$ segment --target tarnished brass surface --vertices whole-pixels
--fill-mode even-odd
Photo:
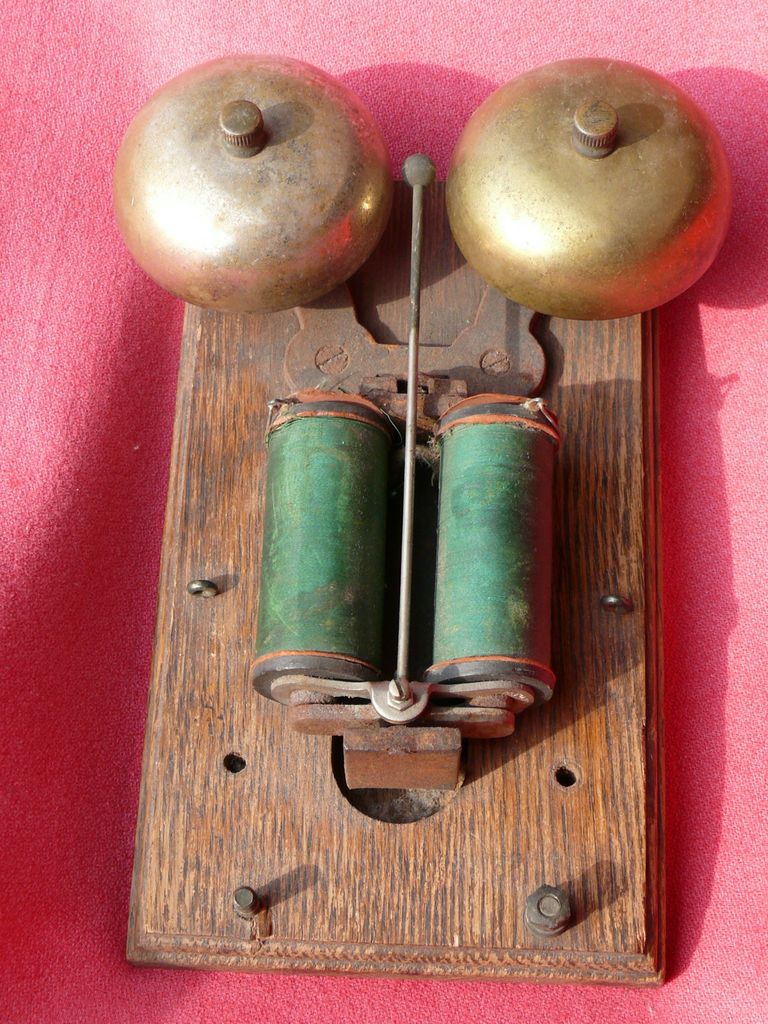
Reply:
[[[678,88],[653,72],[619,61],[583,59],[558,62],[535,70],[499,88],[472,116],[454,152],[447,187],[448,212],[454,237],[469,263],[509,298],[538,312],[578,319],[620,318],[661,305],[689,287],[712,263],[727,230],[731,204],[730,172],[719,137],[704,113]],[[573,120],[578,110],[588,111],[598,100],[617,111],[618,133],[612,152],[609,127],[595,137],[609,152],[596,160],[582,154],[574,141],[588,141]]]
[[[304,304],[324,294],[348,278],[364,262],[380,238],[390,211],[392,187],[388,156],[381,135],[367,110],[351,92],[324,72],[303,63],[281,57],[243,56],[213,61],[187,71],[160,89],[132,121],[120,149],[115,169],[114,200],[119,226],[136,261],[163,287],[191,303],[222,310],[266,312]]]

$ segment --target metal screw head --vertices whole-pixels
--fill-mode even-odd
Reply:
[[[571,920],[572,913],[568,896],[562,888],[548,885],[542,885],[529,895],[526,901],[524,920],[527,926],[535,933],[542,936],[555,936],[565,931]]]
[[[262,908],[262,904],[260,899],[256,892],[250,887],[246,886],[241,886],[236,889],[233,895],[233,900],[235,912],[241,917],[248,919],[254,917]]]
[[[505,352],[495,349],[490,349],[482,354],[480,360],[480,368],[487,374],[493,376],[500,376],[508,373],[511,368],[511,362],[509,356]]]
[[[316,368],[328,376],[337,376],[343,372],[347,367],[349,363],[349,356],[347,352],[342,346],[331,344],[321,346],[316,352],[314,359]]]
[[[240,156],[250,156],[261,151],[267,140],[262,113],[257,105],[247,100],[241,99],[227,103],[220,112],[219,123],[223,138],[234,154]]]
[[[580,106],[574,114],[573,131],[573,145],[581,155],[594,158],[607,156],[615,149],[618,135],[618,116],[616,110],[604,100],[595,99]]]
[[[631,598],[623,595],[607,594],[601,597],[600,602],[602,607],[606,610],[614,611],[622,613],[628,613],[633,611],[634,607]]]
[[[196,579],[189,582],[187,586],[188,593],[194,596],[200,596],[208,598],[213,597],[218,595],[220,591],[218,586],[215,582],[205,579]]]

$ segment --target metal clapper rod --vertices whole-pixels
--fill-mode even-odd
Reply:
[[[395,678],[390,682],[387,695],[389,703],[400,710],[414,704],[414,693],[408,678],[414,523],[415,465],[419,360],[420,297],[424,191],[435,179],[434,163],[422,153],[408,156],[403,167],[403,177],[413,190],[412,215],[409,332],[408,339],[407,405],[405,435],[402,535],[397,657]]]

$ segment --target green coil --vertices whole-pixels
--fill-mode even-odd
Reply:
[[[357,397],[311,391],[283,408],[269,429],[265,510],[254,675],[255,687],[270,696],[270,681],[287,673],[353,680],[378,678],[381,667],[385,562],[388,463],[391,437],[388,421],[372,403]]]
[[[425,678],[445,683],[486,679],[515,679],[528,684],[542,697],[550,697],[555,678],[550,667],[550,634],[552,567],[552,497],[554,458],[560,440],[554,417],[540,402],[495,395],[481,395],[465,400],[448,411],[437,424],[440,443],[440,478],[433,662]]]

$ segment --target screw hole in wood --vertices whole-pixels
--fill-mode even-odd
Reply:
[[[555,766],[553,770],[554,779],[559,788],[565,789],[569,789],[575,786],[580,780],[579,774],[572,765],[564,763]]]
[[[232,774],[237,774],[243,771],[246,767],[246,760],[239,754],[233,752],[226,754],[223,760],[223,764],[226,771]]]

